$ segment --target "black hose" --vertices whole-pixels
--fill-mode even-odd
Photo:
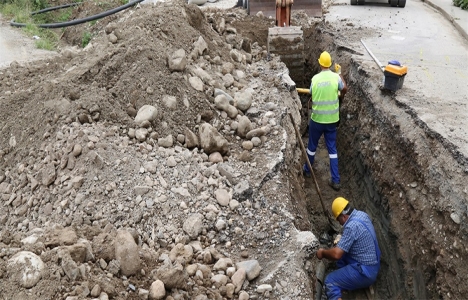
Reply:
[[[91,16],[81,19],[58,23],[39,24],[36,26],[43,28],[61,28],[80,24],[102,18],[118,12],[128,8],[140,2],[145,0],[135,0],[122,6],[106,11],[102,13]],[[68,4],[49,8],[45,9],[35,12],[31,13],[31,15],[39,14],[45,12],[63,8],[81,4],[80,2],[75,4]],[[16,27],[24,27],[28,25],[24,23],[18,23],[13,20],[10,21],[10,25]]]
[[[31,16],[43,13],[50,11],[57,10],[64,8],[67,8],[72,6],[76,6],[82,4],[82,2],[76,2],[78,3],[66,4],[62,5],[53,7],[47,8],[34,12],[31,13]]]

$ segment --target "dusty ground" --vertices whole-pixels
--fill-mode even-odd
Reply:
[[[204,10],[178,2],[174,4],[161,3],[149,9],[132,9],[90,25],[86,24],[65,29],[60,55],[53,60],[12,65],[0,72],[1,149],[0,188],[3,203],[0,237],[0,293],[4,299],[107,299],[158,299],[164,289],[167,299],[211,299],[232,298],[309,299],[313,297],[316,259],[308,258],[311,250],[302,243],[316,246],[322,233],[332,233],[323,212],[312,180],[302,178],[300,149],[286,111],[291,112],[304,133],[307,114],[297,94],[286,89],[278,75],[286,70],[277,57],[267,62],[265,47],[267,29],[273,21],[249,16],[241,8],[226,11]],[[342,65],[351,88],[342,110],[339,147],[344,189],[339,193],[328,188],[328,158],[322,144],[317,155],[316,174],[327,208],[335,196],[345,195],[374,218],[383,252],[383,268],[375,287],[377,298],[459,298],[466,292],[461,280],[467,276],[461,262],[467,257],[463,237],[466,230],[460,224],[460,216],[440,208],[440,203],[463,195],[463,168],[458,165],[440,137],[432,134],[391,94],[379,92],[379,73],[346,46],[348,40],[375,33],[369,29],[343,26],[338,30],[318,19],[312,20],[295,13],[294,22],[303,26],[306,43],[306,79],[316,72],[314,63],[321,50],[330,49]],[[26,283],[18,278],[26,268],[13,262],[19,251],[31,251],[45,264],[30,276],[36,279]],[[222,137],[224,147],[194,145],[192,136],[199,138],[204,123],[210,123]],[[169,70],[168,59],[178,49],[184,49],[188,65],[181,71]],[[156,118],[144,124],[135,124],[135,113],[146,104],[158,109]],[[214,97],[218,89],[230,94],[237,113],[220,109]],[[260,136],[256,139],[247,139],[239,130],[242,115],[247,117]],[[93,32],[94,38],[86,49],[78,49],[84,32]],[[254,261],[255,268],[244,279],[239,262]],[[239,103],[246,91],[252,94],[251,108],[242,108]],[[86,6],[73,17],[82,17],[96,11],[98,7]],[[363,291],[345,294],[350,299],[364,297]]]
[[[1,30],[0,39],[0,58],[1,56],[0,68],[8,66],[11,62],[15,61],[20,63],[47,58],[52,56],[56,53],[49,51],[38,49],[35,46],[33,38],[24,35],[19,28],[10,27],[8,20],[0,15],[0,26]]]

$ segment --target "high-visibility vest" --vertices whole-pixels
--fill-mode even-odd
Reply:
[[[311,119],[317,123],[326,124],[334,123],[339,121],[339,106],[338,89],[339,75],[329,70],[327,71],[323,71],[313,76],[311,89],[312,93],[312,108]]]

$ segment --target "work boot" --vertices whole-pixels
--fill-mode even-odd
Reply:
[[[303,176],[307,178],[311,178],[311,172],[307,172],[305,168],[306,168],[306,164],[304,164],[303,167]]]
[[[335,191],[339,191],[341,187],[340,183],[336,183],[334,182],[330,179],[329,179],[328,183],[330,187],[332,187]]]

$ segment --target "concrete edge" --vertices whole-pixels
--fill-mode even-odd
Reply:
[[[446,19],[452,23],[452,24],[463,37],[468,41],[468,34],[458,23],[454,18],[443,9],[430,1],[426,0],[420,0],[423,2],[427,4],[435,9],[441,13]]]

